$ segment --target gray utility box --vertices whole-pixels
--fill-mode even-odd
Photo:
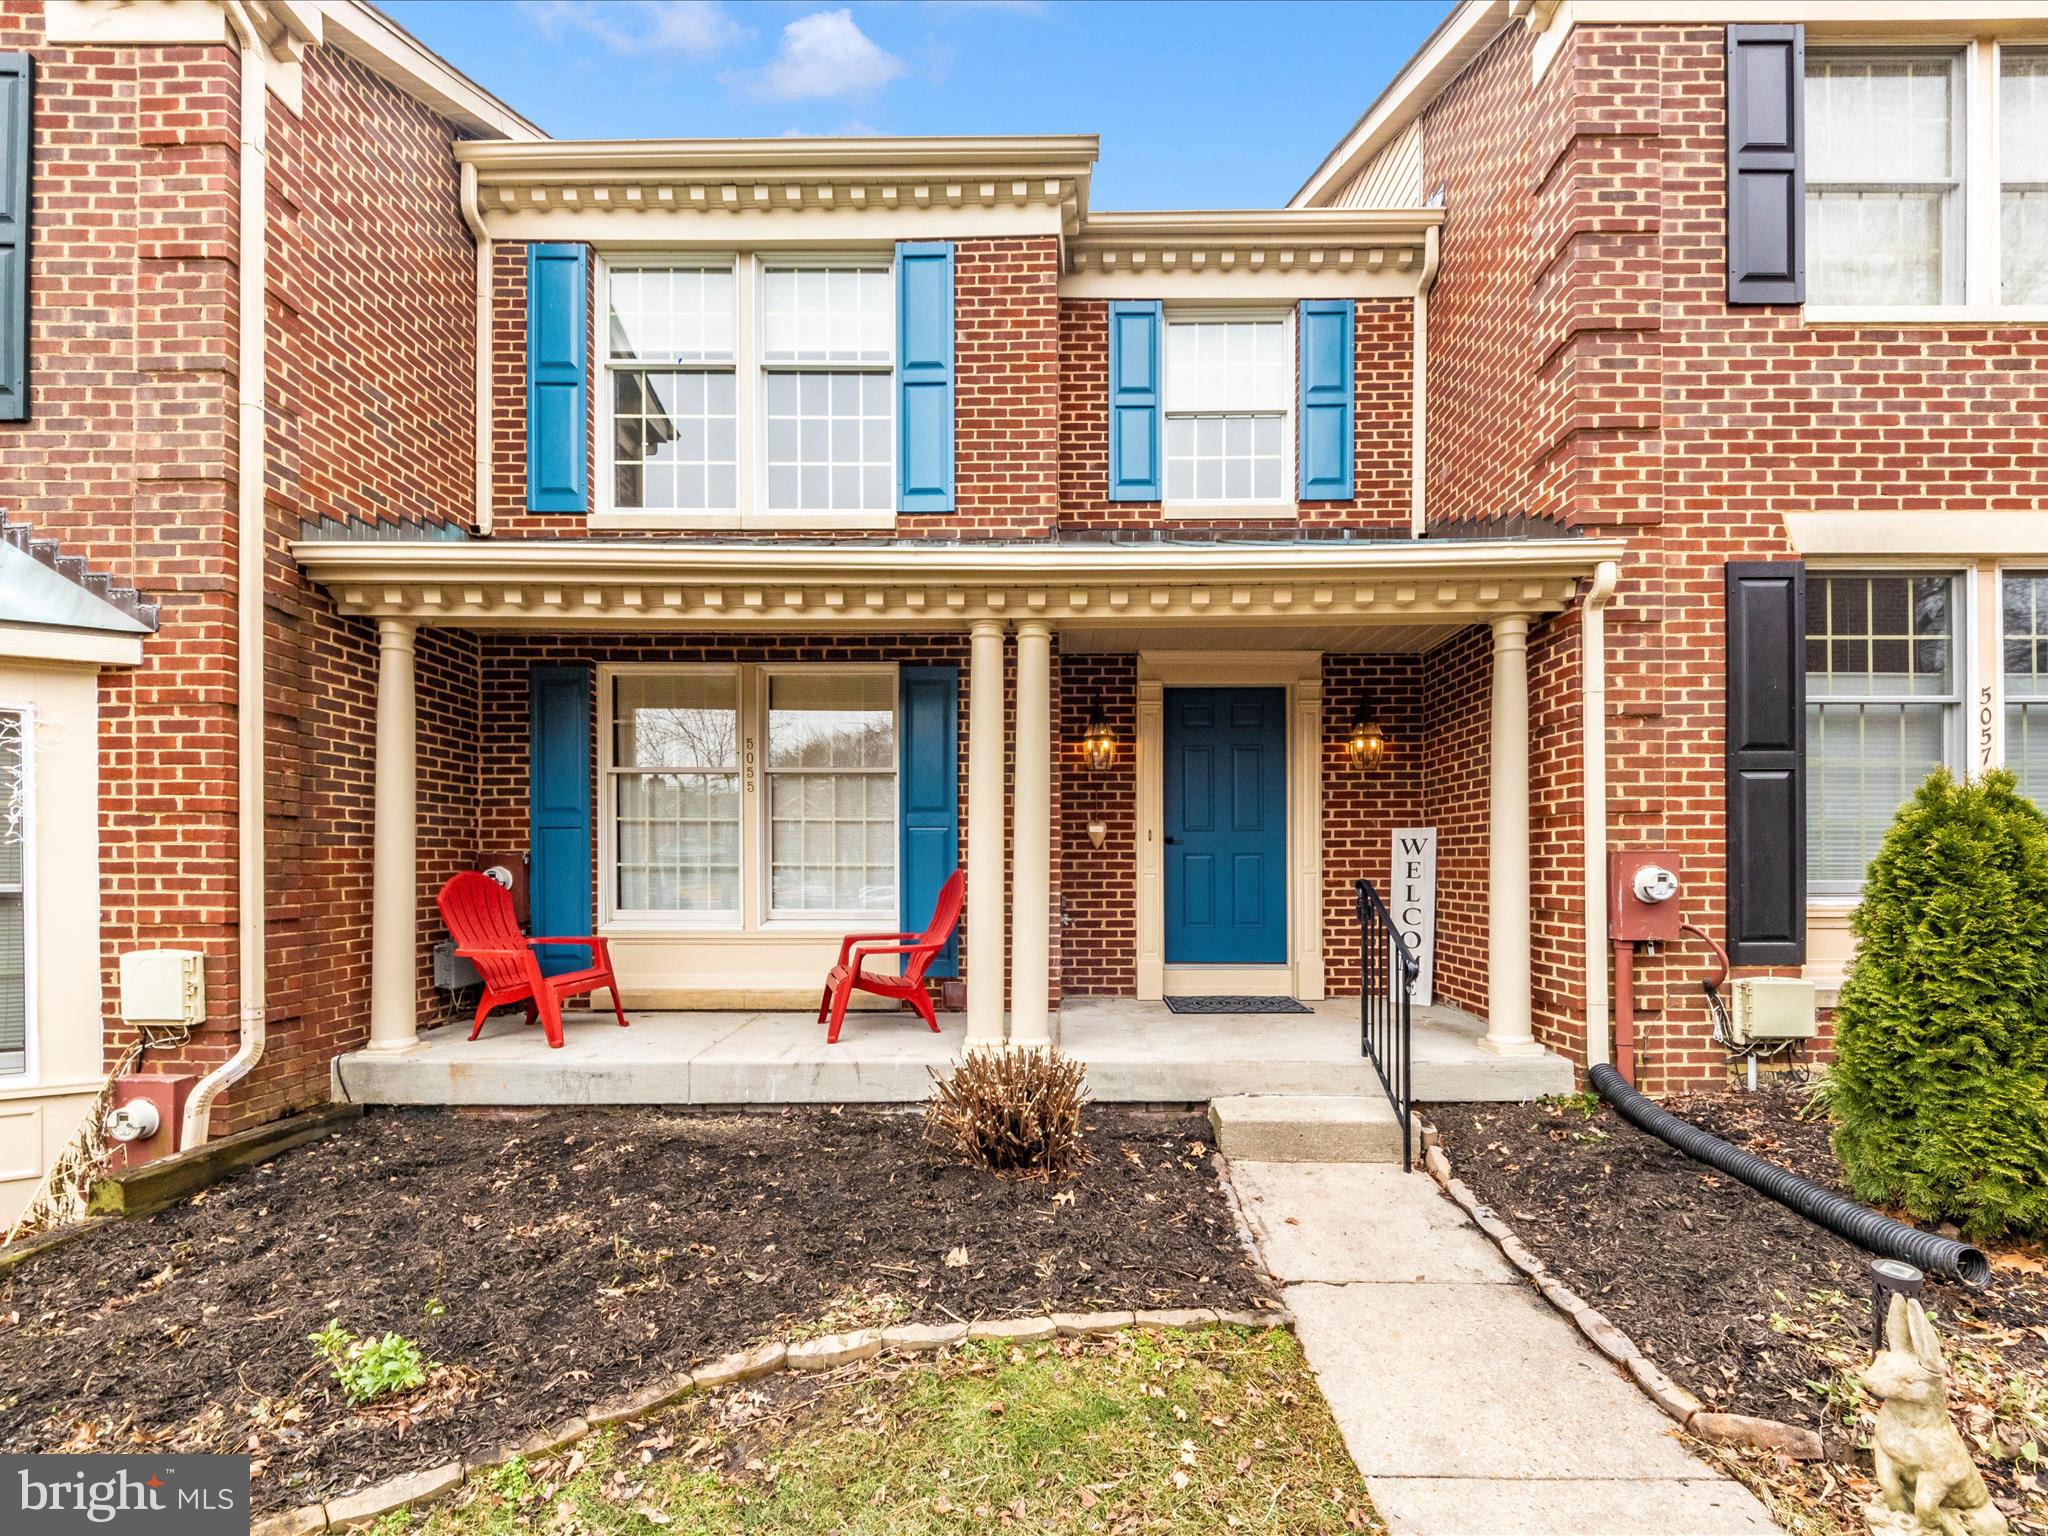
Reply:
[[[434,945],[432,951],[432,983],[438,990],[457,991],[475,987],[481,984],[481,978],[472,962],[457,955],[454,940],[443,940]]]

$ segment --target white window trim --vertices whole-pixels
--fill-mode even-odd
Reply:
[[[1245,320],[1284,321],[1287,353],[1292,365],[1282,421],[1282,497],[1271,500],[1220,499],[1215,501],[1161,499],[1161,513],[1164,518],[1209,521],[1294,519],[1299,515],[1296,445],[1299,384],[1299,366],[1296,306],[1290,305],[1176,306],[1163,309],[1160,331],[1160,475],[1163,494],[1166,475],[1166,425],[1172,413],[1166,387],[1172,332],[1175,322]]]
[[[898,513],[893,506],[875,511],[770,512],[765,506],[765,373],[813,365],[761,363],[759,344],[764,268],[855,264],[894,271],[894,248],[783,252],[769,249],[738,251],[640,251],[597,254],[594,293],[599,312],[592,370],[600,401],[595,415],[597,484],[587,525],[592,530],[694,531],[703,530],[791,531],[894,530]],[[613,269],[713,266],[729,262],[734,273],[735,318],[736,508],[691,510],[617,508],[615,504],[612,368],[609,352],[609,275]],[[894,352],[888,365],[834,364],[833,371],[885,371],[895,375]],[[894,501],[896,432],[892,432],[890,482]]]
[[[1906,556],[1807,562],[1807,576],[1912,575],[1944,578],[1950,582],[1952,626],[1950,639],[1955,680],[1953,696],[1921,697],[1917,702],[1943,704],[1948,711],[1943,726],[1943,764],[1953,772],[1962,772],[1969,757],[1968,727],[1972,700],[1979,698],[1983,668],[1982,649],[1976,642],[1980,620],[1979,597],[1971,566],[1958,564],[1952,559],[1915,559]],[[1809,867],[1805,884],[1809,910],[1817,913],[1848,912],[1861,904],[1861,883],[1818,881]],[[1865,701],[1850,697],[1817,700],[1808,694],[1806,704],[1856,704]],[[1809,745],[1802,771],[1813,771]]]
[[[17,715],[20,719],[22,776],[21,819],[23,849],[22,894],[23,917],[24,1069],[18,1072],[0,1072],[0,1089],[11,1091],[41,1085],[37,1009],[38,985],[37,882],[37,807],[35,762],[36,716],[33,704],[0,700],[0,713]]]
[[[1810,45],[1810,52],[1876,53],[1888,49],[1923,55],[1936,50],[1960,53],[1959,81],[1963,144],[1962,166],[1964,293],[1962,302],[1930,305],[1803,305],[1802,320],[1806,326],[1865,325],[2048,324],[2048,305],[2006,305],[2001,302],[2000,202],[2003,183],[1996,138],[2002,42],[1995,37],[1931,35],[1908,40],[1865,42],[1824,38]],[[2036,52],[2042,44],[2030,39],[2011,46]]]
[[[597,668],[598,710],[598,934],[707,935],[844,934],[851,924],[876,929],[895,923],[896,915],[855,910],[775,916],[771,909],[766,737],[769,678],[784,674],[885,676],[891,683],[891,708],[900,729],[899,674],[896,663],[604,663]],[[614,722],[615,679],[636,676],[711,676],[733,679],[738,720],[741,856],[738,913],[689,913],[620,909],[617,904],[616,745]],[[891,817],[900,828],[902,785],[898,768]],[[897,878],[902,878],[899,844]]]

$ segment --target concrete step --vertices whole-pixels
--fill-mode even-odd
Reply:
[[[1390,1103],[1376,1093],[1355,1096],[1253,1095],[1213,1098],[1209,1114],[1221,1150],[1229,1158],[1265,1162],[1390,1163],[1400,1160],[1400,1126]]]

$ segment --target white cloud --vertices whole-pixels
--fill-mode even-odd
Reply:
[[[904,62],[869,39],[856,24],[849,9],[816,12],[789,23],[783,30],[776,54],[761,69],[728,75],[730,81],[767,100],[782,102],[868,95],[906,73]]]
[[[521,11],[552,41],[577,32],[594,38],[620,54],[659,52],[703,57],[716,54],[749,35],[715,0],[585,0],[522,0]]]

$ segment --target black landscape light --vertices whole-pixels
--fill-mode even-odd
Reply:
[[[1890,1297],[1895,1294],[1920,1299],[1924,1290],[1924,1275],[1922,1270],[1907,1262],[1891,1258],[1877,1258],[1870,1263],[1869,1269],[1873,1285],[1873,1347],[1880,1350],[1885,1346],[1884,1327]]]

